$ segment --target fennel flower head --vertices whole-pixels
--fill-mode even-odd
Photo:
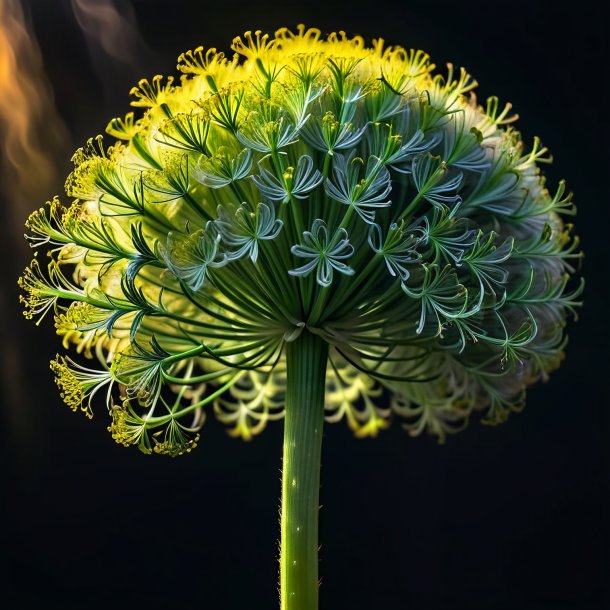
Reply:
[[[272,36],[248,32],[232,42],[233,56],[201,47],[179,56],[180,78],[143,80],[131,91],[136,111],[111,121],[106,131],[115,141],[108,147],[99,135],[76,152],[66,186],[69,205],[55,198],[28,219],[30,245],[45,248],[50,258],[35,257],[20,280],[26,317],[39,320],[51,310],[64,347],[97,362],[94,367],[63,354],[50,363],[64,401],[91,416],[96,396],[108,405],[110,433],[118,443],[173,456],[192,450],[208,413],[227,425],[230,435],[248,440],[283,415],[286,390],[286,347],[307,332],[328,344],[324,412],[329,423],[344,419],[357,436],[374,436],[396,418],[413,437],[425,431],[440,438],[463,429],[476,411],[485,423],[498,423],[523,405],[526,388],[558,366],[563,356],[565,317],[577,307],[581,285],[570,280],[581,254],[562,216],[575,213],[563,183],[550,193],[538,165],[551,159],[538,140],[525,147],[509,109],[494,98],[479,106],[473,92],[476,83],[463,69],[437,73],[426,53],[348,37],[342,32],[323,37],[320,31],[299,26],[295,32],[282,28]]]

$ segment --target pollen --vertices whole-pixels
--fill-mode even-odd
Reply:
[[[86,395],[83,386],[68,365],[65,358],[58,356],[55,360],[51,361],[50,367],[55,376],[55,381],[60,390],[60,396],[69,407],[75,412],[81,409],[90,419],[93,415],[84,401]]]

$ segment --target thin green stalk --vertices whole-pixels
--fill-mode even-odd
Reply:
[[[282,478],[280,575],[281,610],[318,610],[318,518],[321,448],[324,419],[324,400],[326,368],[328,356],[328,344],[318,336],[306,331],[295,342],[286,343],[287,383]]]

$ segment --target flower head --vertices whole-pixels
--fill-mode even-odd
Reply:
[[[522,407],[525,388],[558,367],[565,343],[565,319],[579,304],[580,285],[573,281],[581,254],[564,217],[575,212],[563,182],[551,194],[539,169],[549,156],[537,138],[529,151],[496,97],[479,107],[471,90],[477,85],[464,70],[435,75],[427,54],[333,33],[324,39],[319,30],[299,26],[296,32],[283,28],[271,36],[258,32],[234,39],[234,57],[199,48],[179,56],[180,82],[160,77],[141,81],[132,92],[138,113],[110,121],[107,132],[119,141],[107,147],[99,136],[77,151],[65,188],[73,203],[67,208],[56,198],[28,219],[30,246],[49,248],[50,263],[42,265],[36,257],[21,279],[26,317],[39,319],[52,312],[64,344],[102,362],[99,372],[60,356],[52,365],[65,402],[90,414],[97,391],[103,387],[116,441],[173,456],[193,449],[206,412],[213,411],[234,436],[249,440],[281,415],[286,383],[286,345],[305,330],[323,338],[330,346],[326,399],[328,422],[344,418],[358,436],[376,435],[398,417],[412,436],[426,430],[440,438],[462,429],[476,410],[491,424]]]

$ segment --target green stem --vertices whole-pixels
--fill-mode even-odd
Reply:
[[[304,331],[299,338],[286,344],[287,382],[282,480],[280,575],[281,610],[318,610],[318,519],[321,447],[324,419],[324,396],[328,346],[324,340],[308,331]]]

